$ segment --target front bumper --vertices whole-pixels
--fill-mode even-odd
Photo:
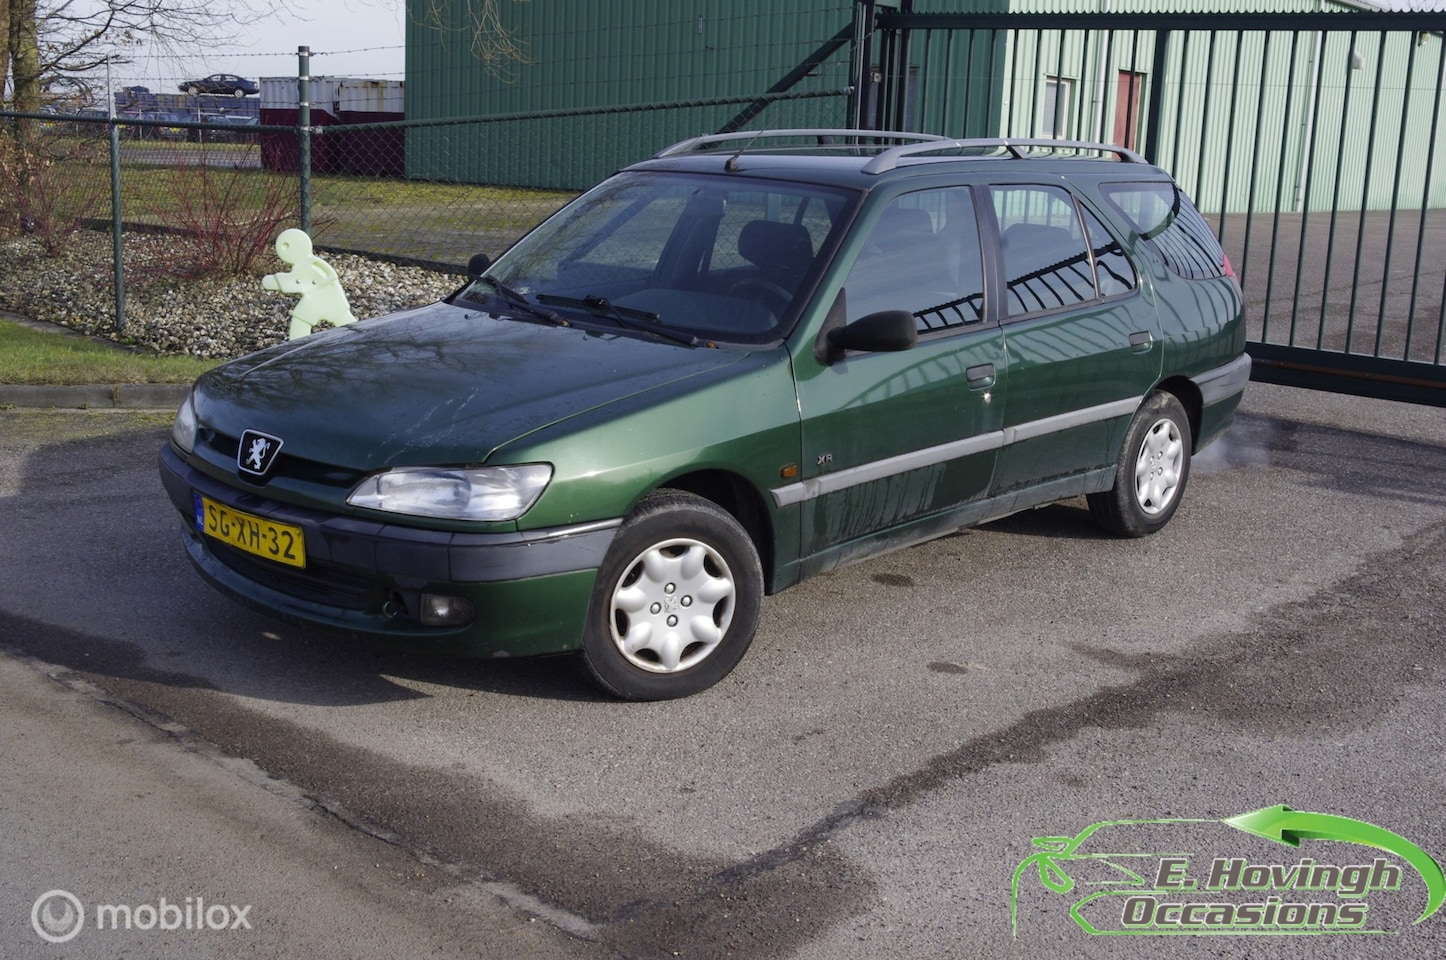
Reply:
[[[183,538],[192,563],[214,587],[243,602],[288,619],[391,638],[419,648],[480,656],[507,656],[562,652],[578,648],[596,572],[621,522],[617,520],[546,530],[475,534],[420,529],[296,507],[224,483],[189,466],[169,444],[160,452],[160,475],[169,497],[181,515]],[[307,566],[299,571],[252,556],[199,533],[194,522],[196,492],[234,509],[303,529]],[[458,626],[425,626],[417,617],[423,593],[460,597],[470,602],[476,612],[470,623]]]

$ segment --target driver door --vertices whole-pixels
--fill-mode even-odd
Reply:
[[[953,186],[900,195],[878,210],[842,282],[823,293],[850,322],[882,310],[906,310],[914,316],[919,341],[910,349],[894,352],[852,352],[830,364],[810,355],[796,358],[796,375],[802,422],[803,480],[791,488],[801,506],[801,553],[813,573],[878,549],[880,538],[906,543],[937,533],[957,507],[987,494],[1002,433],[1002,386],[1007,373],[1002,334],[985,309],[983,264],[972,189]]]

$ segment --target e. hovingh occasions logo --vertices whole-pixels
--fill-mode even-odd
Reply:
[[[1424,906],[1406,926],[1426,922],[1446,903],[1446,877],[1437,861],[1413,842],[1383,827],[1344,816],[1298,811],[1282,804],[1222,819],[1134,819],[1096,822],[1073,836],[1034,837],[1034,851],[1013,872],[1010,900],[1011,920],[1016,937],[1021,935],[1021,904],[1039,890],[1066,898],[1070,918],[1087,934],[1151,936],[1386,934],[1401,924],[1403,898],[1425,895]],[[1247,841],[1248,851],[1234,851],[1229,836],[1210,835],[1209,825],[1220,825],[1291,848],[1291,856],[1260,856],[1259,844]],[[1163,843],[1200,834],[1203,826],[1209,846],[1166,848]],[[1379,909],[1388,899],[1395,910]]]

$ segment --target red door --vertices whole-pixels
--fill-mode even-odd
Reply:
[[[1119,70],[1114,140],[1114,144],[1136,150],[1144,73]]]

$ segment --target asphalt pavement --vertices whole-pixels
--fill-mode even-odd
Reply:
[[[280,623],[215,595],[188,568],[154,465],[169,413],[0,411],[0,956],[265,956],[732,957],[825,960],[937,957],[1390,957],[1446,955],[1446,915],[1415,922],[1441,887],[1412,865],[1411,849],[1446,863],[1442,632],[1446,616],[1446,411],[1253,384],[1232,432],[1198,458],[1180,514],[1156,537],[1126,541],[1100,536],[1080,502],[1055,505],[820,577],[766,601],[758,641],[733,676],[700,696],[663,704],[623,704],[600,697],[570,660],[471,662],[407,655]],[[1137,919],[1176,870],[1205,887],[1215,859],[1264,869],[1266,887],[1209,892],[1201,902],[1365,904],[1365,927],[1181,932],[1152,922],[1117,936],[1126,894]],[[1381,831],[1392,852],[1310,832],[1293,848],[1242,833],[1225,820],[1276,804]],[[1305,859],[1340,871],[1380,856],[1399,872],[1365,897],[1268,885]],[[66,897],[88,923],[67,944],[48,944],[31,919],[65,933]],[[184,928],[203,903],[225,930]],[[114,930],[118,907],[131,908],[132,929]]]
[[[0,770],[0,865],[0,958],[150,958],[255,956],[325,958],[436,956],[515,958],[596,956],[582,942],[510,904],[481,884],[468,882],[386,839],[358,829],[299,790],[134,702],[115,699],[74,673],[29,658],[0,655]]]

